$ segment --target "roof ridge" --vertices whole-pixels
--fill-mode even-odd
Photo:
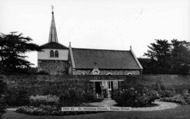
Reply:
[[[68,47],[66,47],[66,46],[56,42],[49,42],[47,43],[40,46],[40,47],[44,48],[48,48],[61,49],[68,49]]]
[[[130,52],[130,50],[122,50],[108,49],[102,49],[88,48],[78,48],[72,47],[72,49],[85,50],[93,50],[106,51],[114,51],[118,52],[116,51],[125,52]]]

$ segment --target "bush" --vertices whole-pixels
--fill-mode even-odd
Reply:
[[[169,102],[173,102],[181,104],[187,104],[186,101],[182,95],[178,94],[179,95],[176,95],[172,97],[167,97],[160,99],[163,101]]]
[[[86,90],[82,88],[78,87],[74,87],[76,88],[69,88],[60,95],[60,104],[63,106],[79,106],[84,104],[85,103],[90,102],[94,102],[99,101],[91,90]]]
[[[84,90],[80,89],[70,88],[69,89],[61,94],[60,99],[60,104],[63,106],[77,106],[81,105],[84,101],[85,103],[85,97],[83,97],[84,93],[85,95]]]
[[[8,90],[6,98],[6,101],[9,106],[21,106],[28,105],[29,103],[29,95],[26,88],[22,87],[10,87]]]
[[[162,97],[172,97],[176,95],[176,93],[174,89],[173,90],[171,89],[172,90],[166,89],[164,90],[162,90],[158,91],[158,92],[161,98]]]
[[[6,105],[5,99],[5,95],[7,88],[7,84],[1,80],[0,81],[0,88],[1,86],[0,91],[0,119],[3,113],[5,113]]]
[[[190,104],[190,95],[189,90],[185,89],[183,89],[183,91],[179,94],[173,95],[175,96],[168,97],[164,97],[161,99],[162,101],[173,102],[181,104]]]
[[[47,105],[57,105],[59,102],[59,97],[52,95],[43,95],[45,96],[41,95],[37,95],[35,96],[30,96],[30,100],[29,98],[30,102],[30,104],[34,106]]]
[[[61,111],[60,110],[57,106],[44,105],[42,105],[37,107],[33,106],[24,106],[20,107],[15,111],[22,113],[30,114],[35,115],[50,115],[55,114]]]
[[[149,89],[144,87],[140,87],[136,88],[130,87],[132,88],[120,89],[116,91],[114,91],[113,96],[112,96],[114,100],[118,103],[119,106],[123,106],[140,107],[150,105],[151,105],[151,104],[154,100],[159,98],[158,92],[154,90]]]
[[[83,114],[94,113],[98,113],[95,111],[61,111],[61,108],[54,106],[43,105],[43,106],[36,107],[34,106],[25,106],[19,107],[16,111],[20,113],[23,113],[33,115],[54,115],[58,116],[65,115],[74,115]]]

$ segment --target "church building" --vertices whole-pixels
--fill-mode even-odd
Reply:
[[[50,30],[49,35],[49,42],[41,46],[42,50],[42,51],[38,52],[38,70],[41,71],[45,72],[51,75],[125,75],[123,76],[130,75],[141,75],[143,69],[140,63],[134,54],[131,47],[130,50],[119,50],[97,49],[77,48],[73,48],[70,42],[68,47],[65,46],[59,43],[58,40],[55,22],[54,16],[54,12],[52,10],[52,17]],[[97,97],[104,98],[110,98],[111,96],[111,92],[119,87],[121,83],[124,79],[121,80],[116,78],[112,79],[108,79],[102,78],[104,79],[90,79],[91,84],[92,82],[94,92]]]
[[[50,29],[49,34],[49,42],[41,46],[42,50],[42,51],[38,52],[38,70],[41,71],[46,72],[52,75],[141,75],[143,68],[134,54],[131,47],[130,50],[117,50],[97,49],[77,48],[73,48],[70,42],[68,47],[63,45],[58,42],[58,38],[56,28],[54,16],[54,12],[52,10],[52,17]]]

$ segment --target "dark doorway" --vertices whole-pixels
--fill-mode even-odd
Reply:
[[[113,81],[109,81],[108,83],[109,89],[113,90]]]
[[[97,92],[100,96],[101,94],[101,82],[95,82],[95,88],[96,94]]]

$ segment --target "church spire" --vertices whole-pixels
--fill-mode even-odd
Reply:
[[[53,12],[54,7],[52,5],[52,17],[50,29],[49,34],[49,42],[58,42],[57,34],[55,22],[54,17],[54,10]]]

